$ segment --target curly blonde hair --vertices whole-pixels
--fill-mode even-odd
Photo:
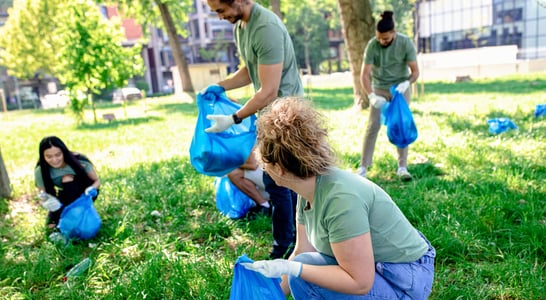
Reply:
[[[327,132],[322,114],[312,108],[310,101],[296,97],[278,98],[263,110],[257,121],[257,139],[259,152],[262,162],[272,164],[278,164],[286,170],[301,178],[306,178],[326,173],[327,169],[335,165],[335,155],[327,140]]]

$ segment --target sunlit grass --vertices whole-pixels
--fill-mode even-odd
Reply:
[[[14,191],[14,199],[0,201],[0,299],[228,299],[231,282],[233,261],[244,252],[254,259],[266,258],[271,245],[271,220],[263,217],[253,221],[231,220],[222,216],[215,208],[213,178],[198,174],[189,163],[189,149],[197,113],[196,105],[170,97],[144,100],[130,103],[125,107],[103,103],[98,105],[99,123],[95,124],[91,111],[86,112],[86,124],[77,127],[71,115],[59,110],[37,111],[16,111],[0,114],[0,147]],[[546,118],[533,118],[535,104],[546,103],[546,74],[530,75],[461,83],[434,82],[425,84],[425,94],[415,95],[411,105],[419,132],[419,139],[410,146],[409,169],[416,179],[405,184],[396,179],[396,152],[381,129],[369,177],[389,192],[411,222],[427,235],[437,250],[436,280],[431,299],[544,299],[546,220],[546,164]],[[102,182],[101,194],[96,204],[103,221],[99,235],[91,241],[59,245],[49,243],[44,229],[45,213],[34,198],[33,170],[38,157],[38,143],[44,135],[58,135],[74,150],[87,154],[95,163]],[[353,109],[351,88],[313,88],[310,95],[316,106],[327,118],[331,142],[339,156],[340,167],[355,170],[358,166],[368,112]],[[496,135],[488,134],[487,118],[509,117],[520,129]],[[88,256],[93,259],[93,265],[83,276],[67,284],[61,278],[71,266]],[[231,97],[245,101],[251,92],[248,88],[229,93]],[[116,120],[109,123],[100,117],[105,113],[115,113]],[[160,211],[161,217],[152,216],[151,211]]]

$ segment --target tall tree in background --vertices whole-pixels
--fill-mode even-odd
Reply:
[[[354,104],[364,108],[368,107],[369,103],[367,98],[364,94],[360,81],[360,73],[363,60],[363,54],[367,43],[374,34],[374,19],[372,16],[370,1],[338,0],[338,4],[343,31],[344,39],[348,53],[349,62],[353,80]]]
[[[10,198],[11,196],[11,190],[9,178],[6,169],[1,152],[1,148],[0,151],[0,198]]]
[[[98,93],[101,89],[114,86],[122,86],[126,84],[128,79],[136,75],[142,74],[143,68],[142,59],[140,55],[140,46],[128,47],[123,47],[122,42],[124,38],[119,26],[104,18],[92,0],[76,0],[67,2],[65,8],[61,13],[64,22],[57,24],[57,37],[63,44],[59,52],[59,64],[55,73],[61,82],[65,84],[71,92],[85,92],[87,99],[79,99],[74,96],[71,100],[71,107],[80,121],[82,102],[92,103],[95,124],[97,120],[92,94]]]
[[[193,9],[193,0],[126,0],[110,1],[99,1],[104,3],[117,5],[126,16],[134,17],[139,24],[152,25],[164,29],[167,34],[169,41],[168,41],[176,64],[182,85],[184,91],[193,95],[195,92],[189,71],[188,64],[182,48],[179,36],[183,36],[187,34],[183,27],[188,19],[188,15]],[[142,28],[146,31],[148,27]]]

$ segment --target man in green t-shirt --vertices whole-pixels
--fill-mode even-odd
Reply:
[[[360,167],[357,173],[365,178],[367,170],[371,165],[378,133],[381,126],[380,120],[381,108],[386,102],[391,100],[392,96],[389,89],[392,85],[397,85],[396,90],[403,94],[408,106],[411,98],[410,84],[416,81],[419,75],[419,70],[416,58],[416,51],[411,39],[404,35],[395,31],[392,11],[385,11],[381,14],[381,18],[376,27],[376,36],[369,41],[364,54],[364,61],[361,72],[361,83],[363,88],[368,94],[368,98],[371,105],[367,128],[364,140]],[[407,181],[413,179],[407,169],[408,146],[404,148],[397,148],[398,156],[398,169],[397,174],[402,180]]]
[[[258,112],[278,97],[295,96],[303,96],[303,89],[292,41],[283,23],[274,13],[251,0],[207,0],[210,10],[217,13],[219,18],[226,20],[234,24],[234,36],[239,55],[245,65],[227,79],[207,87],[203,92],[222,92],[253,84],[255,93],[234,115],[210,115],[206,117],[214,122],[212,126],[204,131],[209,132],[222,132],[234,124],[238,124],[245,118]],[[259,167],[252,154],[249,159],[244,165],[228,174],[231,182],[256,202],[259,208],[269,209],[269,202],[261,195],[256,186],[263,183],[273,206],[272,214],[273,232],[273,250],[270,254],[271,258],[285,257],[290,254],[292,245],[295,238],[295,194],[286,188],[277,186],[268,174],[264,172],[262,182],[254,182],[248,174]]]

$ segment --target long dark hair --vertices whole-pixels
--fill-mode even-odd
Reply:
[[[82,179],[87,186],[91,185],[93,181],[89,176],[80,162],[80,159],[91,163],[89,159],[85,155],[71,152],[66,146],[64,142],[59,138],[55,136],[49,136],[42,139],[39,145],[39,158],[37,166],[40,166],[45,189],[48,194],[53,195],[57,195],[52,178],[51,179],[50,170],[51,166],[46,161],[44,155],[45,150],[54,147],[61,149],[65,163],[69,165],[74,170],[77,177]]]

